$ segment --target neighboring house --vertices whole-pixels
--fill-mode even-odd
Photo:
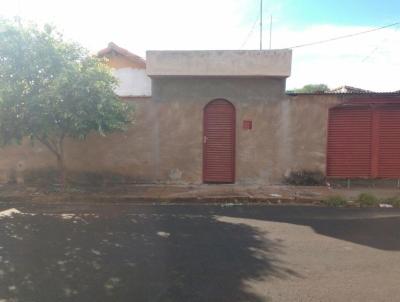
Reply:
[[[353,87],[352,86],[348,86],[344,85],[346,86],[341,86],[337,88],[333,89],[327,92],[330,93],[351,93],[355,94],[366,93],[374,93],[371,91]]]
[[[286,78],[291,74],[291,50],[236,51],[147,51],[147,62],[111,42],[107,48],[99,52],[99,56],[108,58],[107,62],[120,82],[116,92],[125,101],[135,106],[135,124],[123,133],[115,133],[104,138],[94,134],[85,141],[68,140],[66,148],[66,167],[76,175],[90,175],[111,182],[186,184],[217,183],[264,184],[279,184],[291,171],[318,170],[329,178],[400,178],[400,93],[376,93],[345,86],[330,92],[311,94],[285,93]],[[22,146],[10,146],[0,150],[0,174],[5,182],[14,174],[24,177],[51,170],[55,165],[47,150],[39,144],[32,146],[27,142]]]
[[[116,94],[122,97],[126,97],[151,96],[151,81],[146,72],[146,63],[144,59],[118,46],[114,43],[110,42],[106,48],[98,52],[98,56],[107,58],[108,64],[112,69],[113,75],[119,80],[119,85],[116,91]]]

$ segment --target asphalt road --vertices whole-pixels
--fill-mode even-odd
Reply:
[[[0,211],[15,207],[20,213],[9,215],[5,212],[0,212],[0,302],[31,301],[135,301],[186,302],[193,301],[222,302],[245,301],[400,301],[400,211],[395,209],[340,209],[316,207],[245,205],[117,205],[64,204],[50,205],[0,204]]]

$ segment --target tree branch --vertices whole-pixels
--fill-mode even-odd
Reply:
[[[65,133],[63,132],[60,137],[59,140],[58,145],[58,149],[60,153],[62,159],[64,157],[64,153],[63,142],[65,137]]]
[[[55,139],[51,139],[50,136],[48,139],[47,137],[47,142],[51,145],[54,150],[56,150],[57,153],[60,153],[60,150],[59,150],[57,141]]]
[[[36,139],[48,148],[51,152],[55,154],[58,159],[60,156],[60,155],[57,149],[52,146],[50,142],[45,139],[44,137],[40,138],[39,136],[35,136]]]

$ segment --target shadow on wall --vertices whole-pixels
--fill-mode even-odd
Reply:
[[[248,226],[217,221],[210,215],[175,215],[158,213],[129,215],[120,208],[117,213],[111,210],[99,215],[90,214],[77,216],[69,215],[58,215],[14,216],[14,218],[3,218],[0,225],[1,258],[0,267],[0,298],[9,301],[91,301],[160,301],[164,302],[213,301],[224,302],[241,301],[260,302],[266,299],[249,292],[243,287],[243,281],[268,277],[287,278],[298,275],[283,265],[275,256],[280,254],[283,247],[278,243],[261,237],[265,235]]]
[[[243,218],[290,223],[307,226],[311,227],[316,233],[335,238],[378,249],[396,251],[400,251],[400,211],[396,209],[358,209],[317,207],[303,206],[292,206],[288,207],[274,206],[238,206],[223,210],[220,214],[225,216]]]

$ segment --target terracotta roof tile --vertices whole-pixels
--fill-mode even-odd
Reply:
[[[132,53],[125,49],[119,46],[112,42],[110,42],[107,48],[100,50],[97,55],[100,57],[105,57],[108,53],[115,52],[133,61],[138,64],[145,69],[146,65],[146,61],[142,58],[137,55]]]

